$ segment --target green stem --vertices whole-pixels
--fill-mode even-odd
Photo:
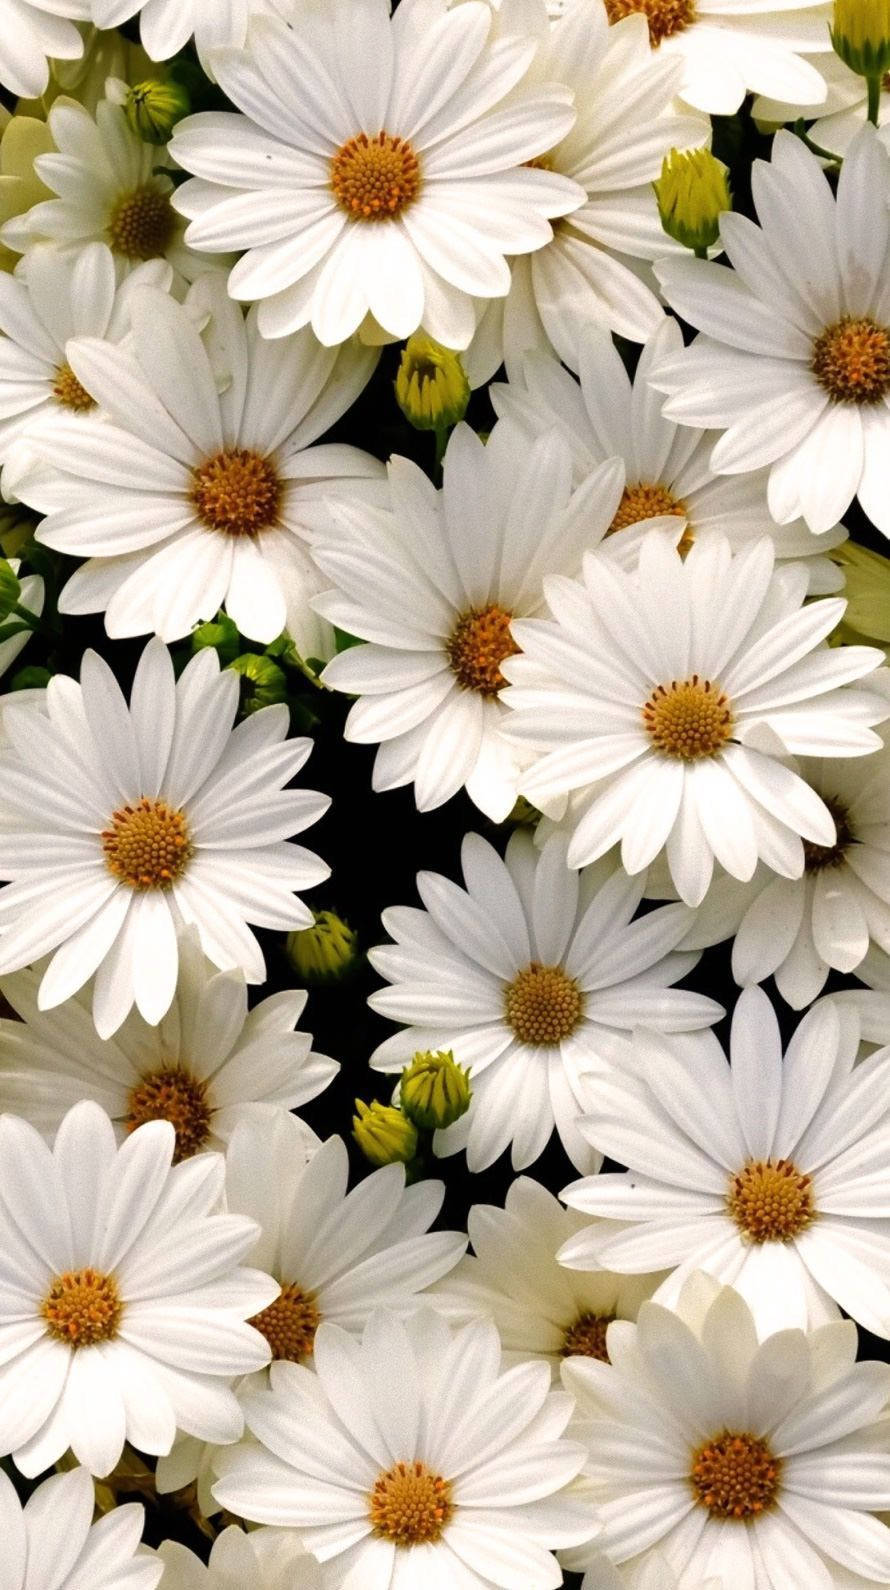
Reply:
[[[440,474],[443,460],[450,434],[450,428],[447,427],[435,428],[435,454],[434,465],[437,475]]]
[[[879,113],[882,79],[880,75],[867,77],[868,101],[868,119],[876,128],[879,123]]]
[[[706,247],[701,245],[698,245],[693,248],[693,252],[696,258],[706,260],[708,259],[708,251]]]
[[[838,167],[842,166],[842,157],[818,145],[808,136],[804,119],[800,118],[794,124],[791,130],[812,153]]]

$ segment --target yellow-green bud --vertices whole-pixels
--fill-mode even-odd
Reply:
[[[264,655],[247,653],[237,657],[228,667],[240,674],[247,686],[242,691],[241,711],[246,715],[267,706],[287,701],[287,682],[283,670],[273,661]]]
[[[880,79],[890,68],[890,0],[835,0],[833,25],[831,29],[831,40],[835,51],[844,63],[856,74],[869,79]]]
[[[472,1097],[468,1071],[455,1062],[451,1051],[416,1053],[412,1062],[402,1073],[399,1094],[402,1110],[418,1128],[428,1131],[448,1127],[466,1113]]]
[[[890,643],[890,558],[850,541],[831,550],[830,557],[844,571],[847,607],[840,625],[830,638],[833,643],[860,643],[864,640],[880,643],[886,649]]]
[[[314,924],[307,929],[290,932],[286,942],[286,951],[292,965],[304,984],[317,984],[337,981],[353,969],[359,956],[359,942],[356,934],[346,922],[331,911],[314,911]]]
[[[664,160],[661,175],[653,184],[663,229],[670,237],[689,249],[702,253],[718,241],[720,214],[732,208],[727,168],[704,147],[689,151],[671,150]]]
[[[356,1098],[355,1105],[357,1113],[353,1118],[353,1137],[367,1160],[376,1167],[394,1163],[408,1163],[416,1157],[418,1143],[418,1135],[415,1126],[398,1108],[381,1104],[376,1100],[369,1105]]]
[[[10,563],[4,559],[0,559],[0,621],[6,620],[13,611],[21,596],[21,586],[16,574]]]
[[[469,382],[458,354],[444,347],[421,331],[411,336],[404,349],[395,384],[397,403],[409,421],[416,429],[443,431],[451,428],[464,417],[470,397]]]
[[[126,118],[133,131],[146,142],[160,145],[168,142],[176,123],[188,113],[190,106],[189,95],[182,85],[174,81],[151,80],[138,83],[129,89],[124,105]]]
[[[29,516],[26,511],[17,507],[0,510],[0,551],[6,558],[15,558],[33,537],[36,526],[36,520]],[[2,175],[0,175],[0,195],[2,195]]]

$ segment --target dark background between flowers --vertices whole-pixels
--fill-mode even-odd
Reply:
[[[299,781],[332,796],[331,810],[303,838],[333,869],[329,881],[306,896],[310,906],[335,910],[354,927],[363,950],[385,939],[379,915],[390,904],[417,903],[416,872],[428,868],[460,881],[460,845],[465,832],[478,831],[502,850],[512,826],[490,824],[462,793],[434,813],[418,814],[411,788],[375,796],[370,786],[375,747],[348,745],[342,735],[349,699],[313,688],[297,672],[289,670],[294,733],[310,732],[315,747]],[[312,987],[301,1026],[313,1034],[315,1048],[339,1060],[342,1069],[331,1086],[300,1113],[323,1138],[339,1132],[349,1143],[354,1181],[370,1170],[349,1136],[355,1098],[389,1100],[392,1081],[368,1068],[369,1054],[394,1028],[368,1008],[367,996],[381,981],[363,958],[351,976],[338,984]],[[388,347],[365,393],[329,435],[359,445],[384,460],[396,452],[413,458],[435,478],[433,435],[412,430],[396,405],[392,388],[401,350]],[[98,619],[63,619],[56,636],[34,636],[19,661],[19,668],[45,667],[78,676],[83,652],[93,646],[109,661],[126,692],[145,641],[111,642]],[[443,1179],[446,1191],[440,1226],[464,1230],[473,1203],[502,1205],[513,1176],[508,1151],[487,1171],[471,1176],[463,1154],[429,1164],[426,1173]],[[769,153],[770,139],[756,130],[747,105],[737,117],[714,119],[714,150],[730,167],[735,208],[751,215],[750,162]],[[153,1545],[168,1537],[184,1541],[205,1559],[210,1543],[175,1498],[147,1501],[146,1540]],[[728,1014],[715,1030],[725,1044],[737,991],[729,970],[729,945],[706,952],[686,983],[722,1002]],[[254,1001],[298,981],[286,956],[284,935],[259,931],[269,971],[267,984],[251,992]],[[554,1136],[544,1155],[526,1171],[556,1193],[577,1175]],[[227,103],[186,54],[176,66],[192,93],[193,109],[224,107]],[[885,552],[884,540],[855,507],[845,520],[855,540]],[[58,590],[74,567],[74,561],[41,549],[36,558]],[[495,422],[485,390],[473,395],[467,421],[484,432]],[[766,987],[777,1008],[786,1041],[800,1018],[785,1006],[770,980]],[[890,1358],[889,1344],[860,1331],[860,1354],[865,1357]],[[630,371],[639,355],[633,344],[618,343]],[[171,648],[178,667],[191,653],[188,641]],[[855,985],[855,978],[831,977],[827,988]],[[12,1473],[23,1495],[34,1487]],[[566,1574],[566,1587],[578,1587],[581,1577]],[[252,653],[260,648],[246,640],[240,650]]]

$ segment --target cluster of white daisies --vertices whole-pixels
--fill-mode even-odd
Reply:
[[[890,1366],[859,1356],[859,1328],[890,1341],[890,677],[885,650],[843,630],[852,523],[890,536],[890,2],[880,0],[418,0],[241,0],[0,0],[0,521],[33,527],[0,573],[0,668],[91,614],[112,641],[145,636],[129,691],[95,649],[72,672],[21,669],[0,704],[0,1590],[550,1590],[579,1573],[585,1590],[867,1590],[890,1580]],[[240,673],[193,633],[215,620],[262,652],[282,637],[318,690],[350,696],[345,738],[376,747],[374,791],[411,786],[420,813],[466,791],[490,837],[464,836],[461,880],[422,871],[418,906],[388,906],[370,1005],[395,1028],[370,1060],[395,1083],[417,1055],[469,1071],[469,1106],[429,1125],[432,1153],[526,1171],[556,1135],[579,1178],[559,1190],[519,1174],[501,1207],[474,1204],[467,1235],[437,1228],[446,1188],[395,1148],[351,1188],[345,1140],[319,1138],[297,1114],[339,1071],[299,1027],[306,991],[247,997],[268,975],[255,928],[285,935],[314,927],[304,896],[330,869],[295,839],[324,815],[331,798],[294,782],[311,752],[283,701],[243,712]],[[416,423],[437,431],[436,467],[326,439],[367,387],[388,344],[405,341]],[[750,164],[750,215],[718,203],[711,236],[685,237],[713,199],[712,123],[741,111],[769,156]],[[712,1031],[723,1007],[682,985],[705,949],[729,941],[737,994],[727,1054]],[[140,1493],[175,1499],[213,1548],[145,1544]],[[483,436],[457,417],[485,386],[497,419]],[[887,611],[890,564],[878,558],[873,607]],[[783,1054],[779,1001],[802,1015]],[[212,107],[186,115],[186,82]]]

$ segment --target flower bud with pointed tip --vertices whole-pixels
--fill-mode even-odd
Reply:
[[[189,95],[182,85],[172,80],[152,80],[139,83],[128,89],[124,104],[126,119],[133,131],[144,141],[151,144],[162,145],[169,141],[175,124],[189,113],[190,105]]]
[[[837,56],[857,75],[870,79],[881,78],[890,68],[890,0],[835,0],[833,25],[831,29],[831,41]]]
[[[286,952],[293,967],[304,984],[320,984],[338,981],[354,969],[359,957],[359,942],[357,936],[348,923],[331,911],[314,911],[314,924],[308,928],[291,932],[286,940]]]
[[[420,331],[410,337],[404,349],[395,384],[397,402],[406,418],[416,429],[442,431],[450,429],[464,417],[470,397],[469,383],[459,356]]]
[[[732,208],[727,168],[704,147],[688,151],[671,150],[664,160],[661,175],[653,184],[662,225],[667,234],[682,245],[697,252],[704,252],[718,241],[720,214]]]
[[[356,1098],[355,1105],[357,1113],[353,1118],[353,1137],[367,1160],[376,1167],[394,1163],[410,1163],[416,1156],[418,1145],[417,1127],[398,1108],[384,1105],[375,1100],[370,1105]]]
[[[468,1071],[455,1062],[451,1051],[417,1052],[412,1062],[402,1073],[399,1095],[402,1110],[419,1129],[428,1131],[446,1128],[463,1116],[469,1107],[472,1095]]]

